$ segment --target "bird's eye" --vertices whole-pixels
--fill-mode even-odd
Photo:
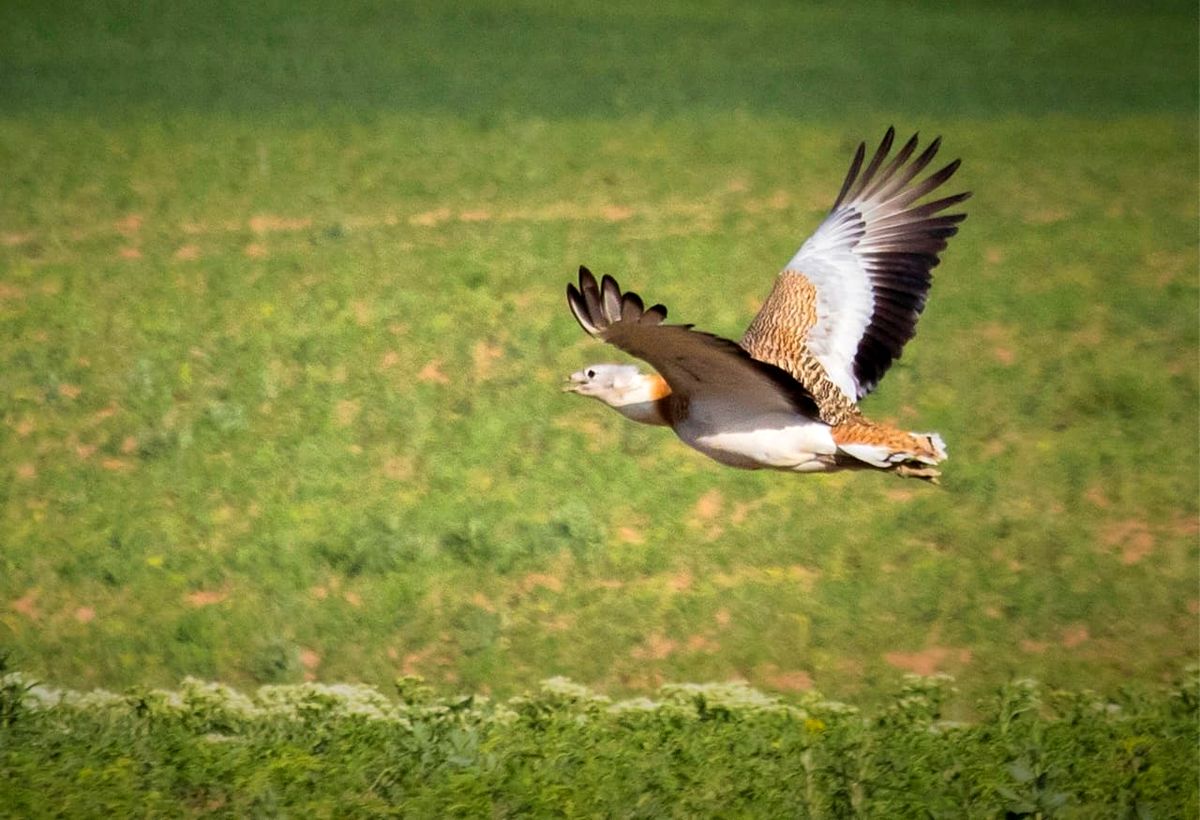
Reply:
[[[588,378],[595,378],[595,371],[594,369],[590,369],[588,370],[587,370],[586,374]]]

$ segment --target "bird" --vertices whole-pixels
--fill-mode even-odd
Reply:
[[[634,422],[671,427],[681,441],[719,463],[737,468],[823,473],[845,470],[874,470],[936,483],[948,451],[940,434],[911,432],[865,417],[858,404],[878,383],[914,335],[931,286],[932,270],[967,214],[947,211],[970,197],[970,191],[930,199],[960,168],[959,158],[918,181],[940,150],[940,136],[919,152],[916,133],[892,156],[896,129],[890,127],[868,162],[865,142],[859,144],[831,210],[775,277],[774,285],[739,342],[696,329],[692,324],[666,324],[667,308],[658,303],[648,307],[637,293],[625,290],[607,273],[599,280],[585,265],[579,268],[578,283],[567,284],[568,307],[586,333],[650,365],[655,372],[643,372],[637,364],[600,363],[570,374],[563,390],[600,401]]]

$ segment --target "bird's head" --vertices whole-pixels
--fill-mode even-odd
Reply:
[[[629,395],[634,392],[639,392],[647,377],[638,370],[637,366],[626,364],[595,364],[571,374],[568,382],[564,387],[564,391],[595,398],[614,407],[634,401],[645,401],[645,397]]]
[[[664,379],[657,374],[643,374],[635,365],[623,364],[595,364],[571,374],[563,390],[599,400],[633,421],[654,425],[669,424],[659,400],[668,396],[671,391]]]

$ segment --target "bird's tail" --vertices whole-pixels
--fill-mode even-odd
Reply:
[[[868,422],[855,422],[832,428],[835,442],[841,453],[870,467],[893,472],[901,476],[935,480],[940,473],[935,467],[947,458],[946,445],[939,434],[906,432],[889,427]]]

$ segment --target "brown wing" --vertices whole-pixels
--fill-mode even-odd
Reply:
[[[661,305],[645,308],[642,299],[634,292],[622,293],[616,281],[606,274],[600,283],[586,267],[580,267],[578,288],[570,283],[567,288],[568,304],[579,324],[589,334],[647,362],[659,372],[675,394],[691,404],[699,400],[725,403],[744,409],[747,415],[770,412],[798,412],[816,418],[817,408],[812,396],[789,375],[773,365],[757,361],[735,342],[692,329],[690,325],[663,325],[667,310]]]

